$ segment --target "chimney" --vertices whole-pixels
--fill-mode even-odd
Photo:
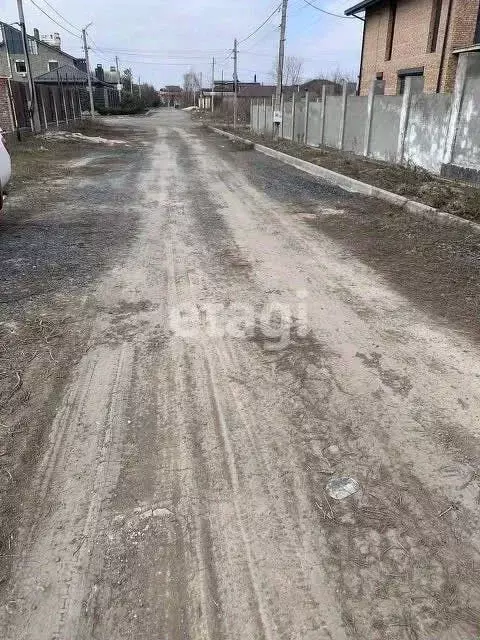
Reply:
[[[103,82],[105,79],[103,67],[101,64],[97,64],[97,66],[95,70],[95,75],[97,79]]]
[[[36,28],[34,28],[34,36],[35,40],[39,41],[40,39],[39,30]]]

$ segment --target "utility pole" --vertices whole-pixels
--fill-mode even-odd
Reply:
[[[121,95],[122,86],[121,83],[121,78],[119,68],[119,63],[118,56],[116,56],[115,59],[116,63],[117,79],[117,89],[119,94],[119,98]]]
[[[211,93],[211,111],[213,114],[214,110],[214,94],[215,82],[214,78],[215,74],[215,59],[213,56],[212,61],[212,72]]]
[[[234,114],[234,118],[233,127],[235,130],[237,125],[238,109],[238,76],[237,72],[238,60],[238,45],[236,37],[234,43],[234,51],[233,49],[234,57]]]
[[[280,109],[283,85],[284,51],[285,53],[285,41],[286,25],[288,0],[282,0],[282,13],[280,29],[279,51],[278,55],[277,76],[277,81],[274,106],[273,133],[274,137],[278,137],[279,131],[279,127],[281,118]]]
[[[19,22],[22,35],[22,39],[24,52],[26,72],[27,76],[27,98],[30,121],[32,131],[35,133],[40,130],[40,123],[37,111],[37,106],[35,93],[35,89],[30,62],[28,46],[28,40],[25,23],[22,0],[17,0],[17,4],[19,17]]]
[[[89,23],[86,27],[82,29],[82,33],[84,48],[86,63],[87,75],[89,96],[90,100],[90,107],[91,117],[93,118],[95,117],[94,102],[92,84],[91,78],[89,58],[87,41],[86,36],[87,29],[94,23]]]

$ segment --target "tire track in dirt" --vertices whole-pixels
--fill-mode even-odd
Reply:
[[[89,558],[96,542],[99,513],[102,503],[115,483],[117,470],[115,458],[122,429],[125,390],[128,386],[132,352],[127,345],[117,350],[94,349],[85,356],[57,414],[52,430],[50,449],[46,453],[35,480],[36,513],[32,527],[26,534],[25,546],[20,559],[14,566],[15,584],[9,599],[11,605],[3,622],[7,638],[31,638],[37,640],[72,636],[77,630],[86,591],[90,588]],[[51,556],[56,556],[55,564],[51,562]]]

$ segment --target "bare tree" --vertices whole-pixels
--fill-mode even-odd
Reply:
[[[192,106],[195,102],[195,98],[196,94],[200,91],[201,87],[199,76],[192,68],[190,71],[184,74],[183,78],[183,82],[184,96],[185,106]]]
[[[284,62],[283,78],[282,81],[283,86],[287,86],[298,85],[302,83],[304,60],[301,58],[294,56],[286,56]],[[272,69],[271,76],[276,84],[277,81],[277,63],[275,59]]]
[[[344,82],[348,82],[357,83],[357,76],[354,70],[342,69],[337,67],[336,69],[324,72],[318,74],[318,79],[324,79],[332,81],[336,83],[341,84]]]

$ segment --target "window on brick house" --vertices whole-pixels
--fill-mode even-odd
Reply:
[[[405,90],[406,79],[409,77],[412,79],[411,90],[413,94],[418,94],[423,93],[424,87],[424,68],[413,68],[411,69],[405,69],[398,71],[397,94],[402,95],[404,94]]]
[[[15,69],[17,73],[26,73],[26,65],[24,60],[16,60],[15,63]]]
[[[442,0],[432,0],[432,10],[428,43],[427,52],[435,52],[437,48],[439,31],[440,22],[442,7]]]
[[[386,61],[390,61],[392,57],[393,43],[395,28],[396,17],[397,9],[397,0],[390,0],[389,15],[389,20],[388,24],[387,37],[385,59]]]

